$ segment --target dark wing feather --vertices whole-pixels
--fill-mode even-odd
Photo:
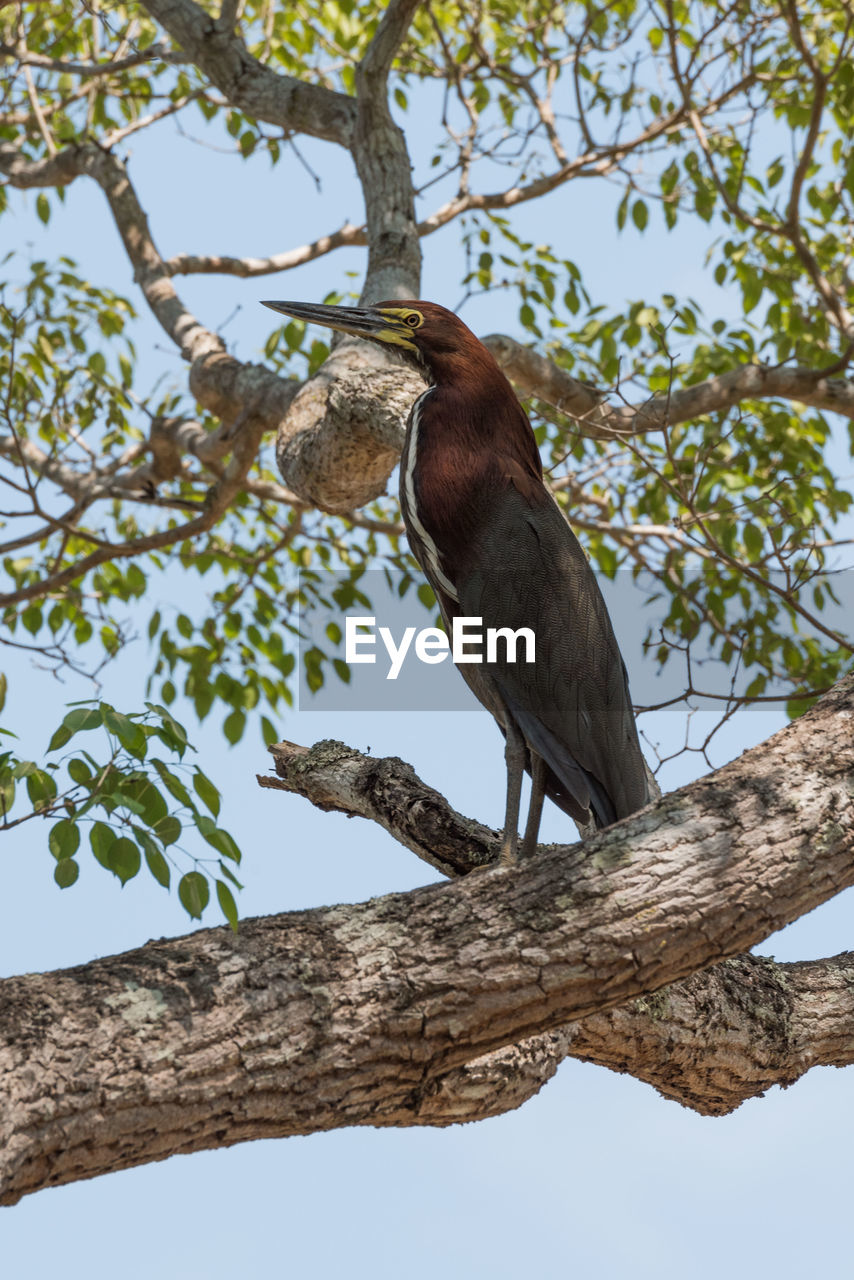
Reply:
[[[488,526],[482,529],[463,554],[455,577],[461,614],[482,617],[484,627],[532,628],[536,637],[536,663],[507,662],[499,646],[499,662],[468,669],[479,673],[471,685],[488,707],[476,686],[477,680],[493,685],[529,744],[549,766],[548,794],[574,817],[585,817],[588,807],[601,827],[640,809],[648,800],[646,774],[631,706],[625,669],[596,577],[562,513],[544,489],[535,506],[512,485],[492,497]]]

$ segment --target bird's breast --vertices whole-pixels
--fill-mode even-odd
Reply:
[[[514,396],[510,403],[461,394],[459,389],[436,384],[419,397],[410,414],[401,460],[400,501],[411,549],[431,583],[456,602],[467,573],[495,550],[491,536],[495,509],[510,491],[516,491],[532,509],[547,501],[531,428]]]

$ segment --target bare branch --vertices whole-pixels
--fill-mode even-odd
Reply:
[[[32,111],[49,156],[54,157],[57,152],[57,147],[51,134],[41,109],[30,68],[25,65],[24,76],[29,100],[31,105]]]
[[[186,106],[202,97],[204,92],[201,88],[181,98],[171,101],[165,106],[159,110],[137,118],[122,127],[110,131],[104,134],[98,143],[105,149],[110,149],[119,142],[161,120],[172,116],[183,110]]]
[[[239,258],[224,256],[181,254],[169,259],[164,263],[170,275],[191,274],[225,274],[248,278],[276,273],[306,264],[340,247],[364,246],[368,243],[365,227],[347,223],[337,231],[326,235],[307,245],[265,258]]]
[[[497,861],[500,841],[499,834],[454,812],[440,794],[424,784],[408,764],[395,758],[381,759],[364,756],[339,742],[323,741],[309,749],[283,741],[271,747],[277,776],[258,775],[259,786],[295,792],[308,798],[316,807],[369,818],[387,830],[395,839],[445,875],[461,875]]]
[[[149,551],[165,548],[207,531],[220,519],[242,487],[245,476],[253,463],[264,431],[268,425],[264,419],[252,418],[247,415],[232,443],[232,457],[222,476],[208,491],[202,513],[182,525],[153,532],[122,543],[109,543],[40,581],[13,592],[0,595],[0,608],[50,594],[80,578],[101,564],[114,560],[132,558]]]
[[[72,75],[89,78],[113,75],[146,63],[157,61],[179,64],[188,60],[185,56],[169,49],[164,43],[156,43],[125,57],[102,63],[82,63],[53,58],[28,50],[23,44],[11,45],[0,42],[0,56],[13,58],[23,66],[31,66],[65,75]]]
[[[474,210],[506,209],[546,195],[574,178],[601,177],[613,172],[630,155],[644,146],[679,130],[690,117],[686,108],[680,108],[658,118],[631,138],[581,154],[552,172],[524,184],[518,184],[504,191],[489,193],[464,193],[448,201],[420,224],[424,234],[438,229],[462,214]],[[723,93],[705,103],[696,113],[699,118],[713,113],[733,97],[741,93],[752,84],[755,77],[751,75],[743,78]]]

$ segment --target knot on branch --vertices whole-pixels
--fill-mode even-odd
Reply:
[[[180,417],[158,416],[152,420],[149,438],[149,444],[152,457],[151,468],[151,477],[155,484],[181,476],[184,469],[186,452],[195,452],[195,447],[207,435],[197,420]]]
[[[336,350],[317,375],[301,388],[278,430],[277,463],[285,483],[306,502],[332,512],[347,513],[381,496],[401,451],[404,424],[411,405],[424,386],[418,375],[383,354],[361,344],[346,343]]]

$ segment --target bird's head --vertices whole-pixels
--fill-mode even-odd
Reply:
[[[289,316],[378,343],[401,357],[416,368],[431,382],[441,381],[456,366],[467,363],[481,364],[485,358],[492,365],[492,358],[468,327],[452,312],[437,304],[418,300],[391,300],[364,307],[347,307],[286,301],[265,301],[263,305]]]

